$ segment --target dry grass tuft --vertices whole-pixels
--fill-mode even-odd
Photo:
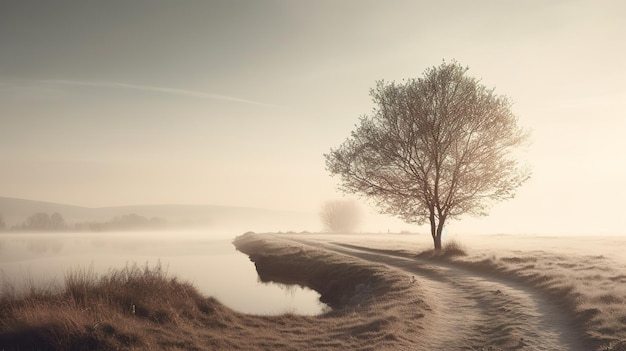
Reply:
[[[418,253],[416,257],[425,258],[429,258],[433,259],[440,258],[448,258],[464,256],[468,256],[465,246],[454,240],[450,240],[444,244],[441,250],[437,251],[438,250],[431,249]]]
[[[443,247],[441,255],[445,257],[467,256],[467,251],[464,245],[454,240],[449,240]]]
[[[27,350],[34,349],[57,350],[89,350],[93,349],[148,348],[156,342],[147,330],[154,327],[166,326],[170,328],[188,324],[200,314],[208,314],[211,310],[211,302],[201,296],[190,284],[178,282],[175,278],[169,278],[160,265],[154,267],[130,265],[122,269],[112,270],[106,275],[99,277],[90,270],[69,271],[63,287],[36,288],[33,284],[26,294],[5,293],[15,290],[7,287],[0,301],[0,348],[7,350]]]

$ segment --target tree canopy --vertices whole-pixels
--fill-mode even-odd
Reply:
[[[494,89],[487,88],[477,79],[466,75],[467,69],[456,62],[443,62],[440,66],[427,69],[421,78],[405,80],[401,83],[379,81],[370,93],[375,106],[372,114],[363,116],[349,138],[325,155],[327,171],[340,177],[342,190],[372,199],[381,212],[397,216],[410,223],[430,223],[435,249],[441,249],[441,236],[446,220],[459,217],[464,214],[484,215],[492,203],[513,197],[517,188],[529,178],[529,171],[519,165],[512,151],[526,141],[529,134],[517,125],[518,120],[511,110],[511,103],[507,97],[495,94]]]

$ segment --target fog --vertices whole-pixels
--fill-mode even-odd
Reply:
[[[98,275],[133,264],[152,267],[160,265],[172,276],[191,283],[207,296],[213,296],[231,308],[244,312],[262,314],[276,314],[288,311],[303,314],[318,314],[325,308],[318,300],[319,294],[311,290],[277,284],[263,284],[259,282],[253,264],[244,254],[237,252],[231,242],[234,237],[242,234],[239,227],[233,228],[214,229],[107,232],[103,233],[85,232],[7,232],[0,235],[0,271],[4,285],[2,290],[19,292],[33,284],[40,287],[61,285],[65,276],[71,271],[87,271]],[[468,252],[496,255],[512,252],[551,252],[559,255],[578,256],[603,256],[626,265],[623,248],[626,244],[626,238],[622,236],[565,236],[490,234],[449,234],[444,237],[444,245],[450,241],[458,243]],[[422,251],[432,248],[432,240],[428,234],[418,233],[321,234],[317,233],[297,233],[286,230],[290,235],[308,240],[315,239],[358,243],[385,249]]]
[[[100,276],[110,271],[132,265],[155,267],[159,265],[173,277],[192,283],[203,295],[214,297],[227,306],[241,312],[260,314],[278,314],[288,312],[303,314],[319,314],[325,306],[318,301],[319,294],[307,288],[277,284],[264,284],[259,281],[253,264],[246,255],[237,252],[231,242],[234,235],[226,232],[190,231],[191,230],[152,232],[64,233],[34,233],[0,234],[0,274],[2,282],[0,286],[3,292],[21,292],[33,286],[39,288],[62,286],[65,277],[71,272],[86,272]]]
[[[377,80],[398,81],[419,76],[427,68],[452,58],[469,67],[468,73],[512,100],[521,126],[532,130],[532,144],[519,155],[534,173],[514,200],[493,207],[490,217],[455,222],[453,232],[555,234],[624,232],[617,199],[624,197],[625,112],[622,64],[625,60],[623,2],[549,2],[476,4],[469,2],[444,2],[426,5],[420,2],[299,2],[269,1],[239,5],[214,1],[170,4],[160,1],[137,4],[118,1],[77,4],[63,0],[69,11],[61,11],[46,1],[0,3],[0,42],[4,59],[0,61],[0,149],[2,196],[92,207],[174,204],[229,206],[305,212],[314,216],[323,202],[343,196],[326,170],[323,155],[346,138],[361,115],[371,112],[372,103],[368,93]],[[361,231],[412,230],[409,225],[364,226]],[[248,230],[314,230],[320,227],[290,228],[244,228]]]
[[[469,253],[459,267],[488,261],[514,271],[509,279],[518,280],[527,273],[539,276],[548,270],[556,285],[568,280],[590,304],[582,307],[572,298],[575,313],[598,310],[604,322],[593,321],[604,338],[626,337],[626,312],[614,313],[626,300],[620,287],[626,263],[626,233],[621,202],[626,196],[626,117],[626,48],[625,1],[437,1],[285,1],[281,0],[176,2],[159,0],[137,2],[119,1],[30,0],[0,2],[0,295],[24,292],[33,286],[59,288],[70,271],[99,275],[131,265],[159,267],[233,309],[250,314],[273,315],[285,312],[314,316],[326,310],[317,292],[298,286],[260,283],[253,261],[233,247],[232,239],[247,232],[286,234],[287,250],[296,242],[322,258],[312,264],[323,266],[327,254],[345,258],[351,244],[365,247],[352,258],[368,258],[370,248],[400,250],[409,257],[399,265],[395,253],[386,253],[386,270],[403,279],[420,274],[413,255],[433,248],[430,228],[379,213],[372,200],[339,191],[341,179],[329,176],[325,154],[348,138],[361,117],[373,110],[370,91],[378,81],[397,82],[420,77],[423,71],[444,61],[468,67],[467,74],[498,95],[507,96],[520,127],[531,132],[530,142],[513,155],[533,173],[512,198],[485,208],[488,216],[451,218],[443,229],[443,244],[455,242]],[[317,349],[328,350],[327,340],[356,343],[339,349],[380,348],[365,338],[352,337],[365,325],[377,329],[374,342],[416,341],[396,349],[414,348],[428,338],[414,331],[447,326],[446,314],[461,316],[441,331],[453,337],[471,321],[451,306],[479,295],[479,305],[507,297],[485,288],[482,282],[459,289],[457,281],[410,286],[405,297],[421,297],[436,308],[421,315],[444,324],[423,323],[414,315],[394,316],[413,311],[400,297],[392,311],[383,307],[345,317],[354,324],[307,318],[288,320],[302,328],[287,331],[274,323],[264,329],[249,315],[233,317],[229,326],[215,333],[227,339],[226,348],[250,349],[249,345],[234,347],[241,325],[282,342],[289,335],[298,338],[289,350],[312,346],[306,334],[323,341]],[[319,216],[328,201],[346,201],[358,207],[348,226],[336,227]],[[482,322],[495,332],[510,330],[489,317]],[[529,298],[502,302],[503,308],[537,302]],[[401,334],[404,322],[417,323],[414,330]],[[21,309],[14,317],[18,332],[22,329]],[[598,296],[609,288],[614,299]],[[437,313],[437,306],[448,306],[449,313]],[[522,343],[525,330],[511,340]],[[424,348],[443,349],[437,342]],[[444,266],[442,281],[450,278]],[[491,316],[505,316],[496,308]]]
[[[459,234],[452,233],[443,236],[444,245],[453,242],[460,245],[467,252],[473,254],[484,254],[490,256],[508,255],[516,253],[526,253],[530,255],[534,252],[546,252],[562,256],[568,256],[573,258],[585,256],[600,256],[605,257],[622,265],[626,265],[626,256],[623,251],[626,246],[626,237],[622,235],[549,235],[523,234],[473,234],[469,233]],[[327,240],[335,240],[343,242],[366,243],[371,246],[396,250],[422,251],[432,248],[433,242],[429,234],[423,233],[419,234],[409,233],[402,234],[391,233],[387,234],[335,235],[322,234],[318,236]]]

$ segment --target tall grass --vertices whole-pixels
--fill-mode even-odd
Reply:
[[[153,325],[178,326],[193,318],[193,314],[209,311],[211,301],[201,296],[193,286],[169,277],[159,263],[155,267],[132,265],[112,271],[99,277],[91,270],[77,270],[69,272],[62,287],[55,286],[39,287],[32,283],[25,293],[18,293],[7,282],[0,300],[0,350],[71,350],[116,349],[122,347],[149,347],[150,341],[146,334],[146,326]]]
[[[454,240],[448,240],[443,246],[441,250],[436,250],[432,249],[426,250],[418,254],[417,256],[423,258],[447,258],[463,256],[467,256],[467,251],[464,245]]]

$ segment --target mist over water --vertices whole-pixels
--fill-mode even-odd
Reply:
[[[28,287],[32,281],[37,286],[62,286],[65,275],[71,271],[84,270],[100,274],[129,265],[152,266],[161,265],[171,276],[191,283],[204,295],[214,297],[227,306],[241,312],[257,314],[277,314],[288,312],[310,315],[321,313],[326,306],[319,301],[319,294],[315,291],[297,286],[286,286],[278,284],[266,284],[260,282],[254,265],[246,255],[237,251],[231,242],[236,234],[225,232],[208,234],[204,231],[162,232],[57,233],[8,233],[0,235],[0,278],[3,282],[2,290],[12,287],[19,291]]]

